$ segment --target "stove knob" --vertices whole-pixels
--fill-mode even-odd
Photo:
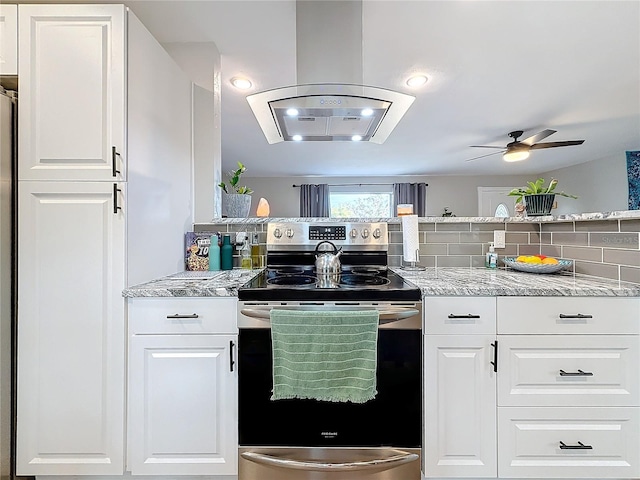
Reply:
[[[282,231],[278,228],[276,228],[273,233],[275,238],[279,238],[278,239],[282,237]]]
[[[369,230],[365,228],[362,232],[361,234],[363,239],[365,239],[369,237]]]
[[[350,231],[350,236],[353,240],[354,239],[356,238],[358,234],[356,229],[355,228]]]
[[[373,233],[373,237],[376,239],[379,239],[381,236],[381,232],[380,228],[376,228]]]
[[[288,238],[292,238],[294,235],[294,230],[290,228],[286,229],[285,233]]]

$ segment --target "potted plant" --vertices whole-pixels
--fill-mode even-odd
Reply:
[[[228,173],[228,185],[224,182],[217,184],[225,193],[224,197],[227,217],[232,218],[244,218],[248,217],[251,205],[251,193],[254,193],[249,187],[239,185],[240,177],[246,171],[246,167],[240,162],[238,162],[238,169]]]
[[[527,182],[527,186],[516,188],[510,191],[508,195],[517,197],[516,201],[521,204],[524,200],[527,215],[531,216],[550,215],[556,194],[557,195],[576,199],[576,196],[562,192],[556,192],[555,189],[558,183],[557,179],[552,179],[546,187],[544,178],[539,178],[534,182]]]

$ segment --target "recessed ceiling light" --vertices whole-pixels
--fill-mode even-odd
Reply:
[[[373,114],[373,110],[370,108],[366,108],[362,110],[361,113],[362,116],[371,116]]]
[[[300,141],[302,140],[302,136],[300,135],[293,135],[292,138],[294,141]]]
[[[232,85],[239,89],[243,89],[244,90],[248,89],[252,87],[252,82],[248,79],[241,77],[233,77],[231,80]]]
[[[351,138],[352,141],[360,141],[362,140],[362,136],[358,135],[353,135]]]
[[[288,110],[287,108],[286,114],[289,116],[297,116],[299,112],[296,108],[289,108]]]
[[[426,76],[422,74],[417,74],[419,75],[414,75],[407,79],[406,84],[410,87],[418,87],[424,85],[427,81],[428,80],[427,76]]]

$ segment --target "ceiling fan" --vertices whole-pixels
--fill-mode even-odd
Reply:
[[[514,140],[505,146],[496,146],[476,145],[470,146],[476,148],[489,148],[500,149],[501,151],[496,152],[471,158],[465,161],[471,161],[497,154],[498,153],[504,153],[503,159],[508,162],[514,162],[524,160],[529,157],[531,150],[569,146],[580,145],[585,141],[581,140],[553,142],[537,143],[555,133],[555,130],[546,129],[521,141],[517,139],[525,133],[520,130],[511,132],[507,135]]]

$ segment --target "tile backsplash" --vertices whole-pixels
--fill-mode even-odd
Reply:
[[[499,257],[540,254],[573,260],[575,272],[600,277],[640,284],[640,218],[628,219],[555,221],[551,223],[539,222],[467,222],[463,221],[446,223],[420,219],[419,234],[420,264],[426,267],[484,267],[484,256],[493,237],[494,230],[505,230],[505,248],[496,248]],[[257,232],[261,245],[266,241],[266,223],[216,223],[195,226],[195,231],[202,230],[225,232]],[[396,267],[402,265],[402,227],[400,223],[389,222],[389,264]],[[236,253],[236,262],[240,259]]]

